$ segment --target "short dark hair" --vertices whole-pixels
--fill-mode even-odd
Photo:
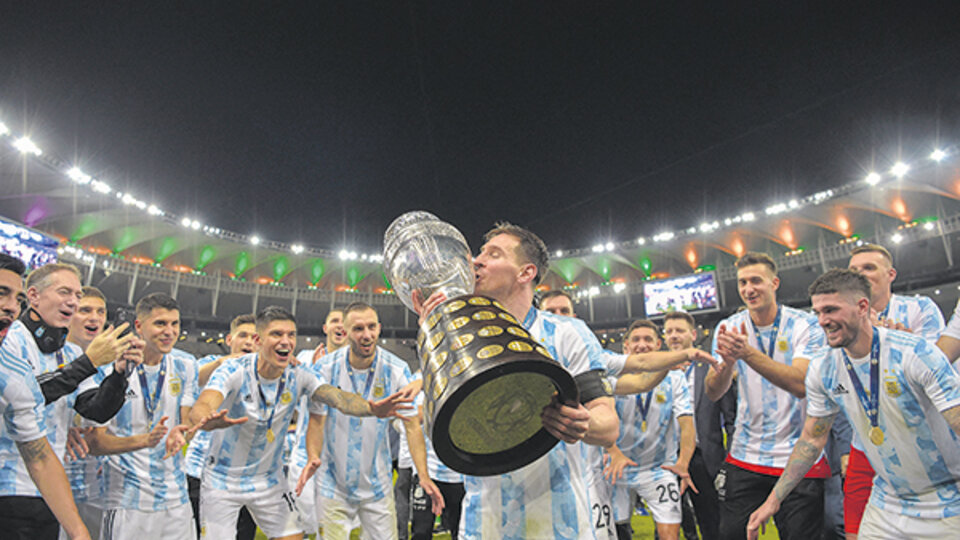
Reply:
[[[535,264],[537,273],[533,281],[534,285],[541,283],[545,276],[548,265],[549,257],[545,243],[535,234],[527,229],[504,221],[495,223],[494,228],[488,231],[483,238],[485,243],[497,235],[506,234],[513,236],[519,240],[519,254],[525,262]]]
[[[866,298],[870,299],[870,284],[866,277],[856,270],[834,268],[818,277],[809,287],[808,292],[811,297],[815,295],[848,292],[859,294]]]
[[[885,257],[891,266],[893,266],[893,258],[888,249],[878,244],[869,243],[858,246],[851,250],[850,255],[851,256],[862,253],[878,253]]]
[[[558,297],[564,297],[570,301],[571,305],[573,305],[573,299],[570,294],[560,288],[555,290],[550,290],[545,292],[541,295],[540,300],[541,305],[546,301],[551,298]]]
[[[255,323],[257,331],[260,332],[266,328],[272,321],[290,321],[296,324],[296,320],[293,314],[285,308],[278,306],[268,306],[259,311],[256,315],[255,319]]]
[[[376,311],[372,306],[364,302],[360,301],[356,301],[346,306],[343,310],[343,317],[345,322],[347,317],[350,313],[355,312],[371,310]]]
[[[660,329],[658,325],[649,319],[640,319],[632,322],[624,336],[624,340],[628,339],[633,331],[639,328],[647,328],[653,330],[655,336],[659,339],[660,335]]]
[[[20,259],[5,253],[0,253],[0,270],[8,270],[13,272],[22,277],[25,273],[26,269],[25,263]]]
[[[666,313],[664,317],[664,321],[671,320],[683,320],[687,322],[691,329],[696,329],[696,323],[694,317],[685,311],[672,311]]]
[[[175,299],[166,293],[156,292],[143,297],[137,303],[135,309],[137,318],[141,319],[149,316],[152,311],[159,308],[170,310],[180,310],[179,305]]]
[[[324,325],[326,322],[330,317],[333,313],[337,313],[337,312],[341,313],[341,316],[345,318],[344,309],[340,308],[334,308],[329,311],[325,317],[324,321]]]
[[[96,287],[88,286],[83,286],[81,289],[83,297],[85,298],[89,297],[93,298],[97,298],[101,300],[106,304],[106,298],[102,291]]]
[[[772,257],[765,253],[757,252],[747,252],[736,261],[735,266],[738,269],[753,265],[760,264],[767,266],[771,270],[774,275],[777,275],[777,266]]]
[[[248,313],[237,316],[231,321],[230,326],[230,333],[235,332],[238,327],[244,324],[256,324],[256,317],[253,313]]]

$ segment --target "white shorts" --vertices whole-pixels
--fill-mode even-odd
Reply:
[[[100,527],[103,514],[103,510],[97,505],[78,502],[76,505],[81,519],[85,525],[89,533],[91,538],[99,538],[100,534]],[[62,527],[57,540],[68,540],[70,539]]]
[[[960,529],[960,515],[948,518],[922,518],[903,515],[882,510],[868,503],[864,512],[860,526],[858,536],[858,540],[895,540],[905,538],[920,540],[945,540],[951,538],[956,538]]]
[[[169,509],[160,511],[144,511],[124,508],[104,510],[100,528],[99,540],[118,540],[159,538],[177,540],[196,540],[196,530],[191,503],[186,503]]]
[[[245,493],[234,493],[209,487],[206,483],[201,484],[200,495],[201,538],[218,540],[222,539],[235,538],[239,511],[243,505],[247,508],[259,528],[270,538],[287,536],[302,532],[293,494],[287,490],[287,482],[281,482],[271,488]]]
[[[315,489],[316,481],[316,475],[308,481],[307,481],[299,497],[295,496],[295,504],[299,517],[301,530],[307,534],[315,534],[320,526],[317,518]],[[288,485],[293,488],[297,485],[302,469],[296,466],[291,464],[288,473]]]
[[[613,503],[615,519],[619,523],[629,521],[632,515],[631,494],[635,494],[644,500],[652,515],[655,523],[670,524],[680,524],[682,519],[678,477],[674,474],[664,470],[649,470],[642,472],[636,477],[637,481],[628,485],[623,479],[614,485],[614,496]]]
[[[362,529],[361,539],[370,540],[397,540],[398,535],[395,505],[391,489],[388,495],[380,499],[354,504],[335,498],[317,497],[317,514],[323,527],[323,540],[347,540],[355,522],[358,518]]]
[[[603,475],[602,471],[592,474],[592,483],[588,485],[591,510],[591,521],[597,540],[616,540],[615,520],[613,513],[613,486]]]

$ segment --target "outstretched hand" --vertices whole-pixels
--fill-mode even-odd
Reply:
[[[219,411],[209,414],[194,426],[188,430],[187,434],[192,434],[199,430],[204,430],[208,431],[218,429],[222,429],[230,427],[234,425],[245,423],[249,418],[245,416],[237,418],[226,417],[228,410],[224,409]]]
[[[407,395],[410,393],[402,389],[401,390],[379,401],[368,400],[369,406],[373,415],[380,418],[391,417],[404,417],[401,413],[413,411],[414,407],[411,404],[416,394],[412,395]]]
[[[303,490],[309,480],[311,479],[322,462],[320,458],[315,458],[307,462],[306,467],[302,470],[297,482],[295,490],[295,494],[300,497]]]
[[[662,469],[672,472],[680,479],[680,495],[682,496],[688,487],[695,493],[699,494],[699,492],[692,480],[687,467],[683,466],[678,463],[676,463],[669,465],[662,465]]]

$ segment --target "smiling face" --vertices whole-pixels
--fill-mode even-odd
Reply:
[[[351,357],[363,363],[371,362],[376,353],[376,348],[381,328],[376,311],[372,309],[354,310],[347,314],[345,323],[347,331]]]
[[[78,308],[70,322],[68,340],[79,345],[85,350],[91,341],[103,331],[107,312],[104,300],[95,296],[86,296],[80,299]]]
[[[297,332],[296,323],[291,320],[280,320],[269,321],[257,334],[257,339],[259,343],[259,351],[260,359],[273,370],[284,370],[290,363],[296,346]]]
[[[659,337],[654,329],[647,327],[637,327],[632,330],[625,340],[625,352],[629,354],[637,354],[658,351],[660,348],[661,343]]]
[[[143,318],[138,317],[135,323],[136,330],[145,342],[144,360],[149,361],[153,359],[159,360],[162,355],[169,353],[175,345],[179,337],[180,331],[180,315],[179,310],[158,307],[153,309]]]
[[[779,286],[779,280],[768,266],[761,264],[753,264],[737,269],[738,291],[747,309],[754,311],[768,308],[776,304],[776,291]]]
[[[16,320],[20,313],[20,302],[23,291],[22,284],[23,280],[17,273],[6,269],[0,269],[0,342],[1,344],[11,324]]]
[[[74,272],[67,270],[57,270],[50,274],[45,281],[49,284],[41,291],[32,286],[27,291],[27,295],[30,306],[36,311],[47,325],[59,328],[66,328],[77,309],[82,295],[80,280]]]
[[[252,323],[245,323],[237,326],[225,339],[226,344],[230,349],[231,354],[248,354],[256,351],[256,326]]]
[[[323,326],[323,330],[327,337],[328,347],[328,353],[345,345],[347,340],[347,333],[344,326],[343,312],[339,310],[334,310],[329,313]]]
[[[696,337],[696,330],[690,326],[686,320],[677,318],[678,319],[666,319],[664,323],[664,334],[668,348],[672,351],[683,350],[692,347]]]
[[[826,334],[829,345],[834,348],[849,347],[854,344],[865,327],[869,329],[869,324],[863,324],[868,320],[869,312],[869,302],[865,297],[849,292],[842,293],[816,294],[811,297],[813,310],[817,316],[818,322]]]

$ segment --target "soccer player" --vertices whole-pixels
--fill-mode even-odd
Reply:
[[[849,418],[877,474],[869,502],[860,525],[860,535],[866,538],[944,539],[956,537],[960,525],[960,378],[941,351],[922,337],[872,324],[872,285],[859,272],[833,269],[816,279],[809,289],[814,310],[831,348],[814,359],[807,375],[807,414],[802,433],[782,475],[763,504],[749,519],[748,534],[755,539],[762,524],[775,513],[821,453],[832,421],[841,410]]]
[[[958,300],[953,313],[947,325],[936,344],[946,355],[950,361],[955,363],[960,356],[960,300]]]
[[[630,538],[629,522],[632,515],[631,495],[635,493],[644,499],[651,510],[659,537],[664,540],[674,540],[679,538],[681,515],[680,497],[689,486],[694,489],[687,468],[695,446],[695,435],[689,391],[684,375],[679,371],[672,370],[656,388],[642,394],[617,396],[616,405],[621,427],[617,443],[609,448],[610,464],[605,472],[614,484],[613,504],[617,535],[622,540]],[[658,351],[661,346],[658,326],[649,320],[638,320],[631,324],[625,337],[625,342],[629,353],[636,354]]]
[[[215,371],[189,414],[191,429],[219,430],[212,436],[202,477],[200,509],[202,538],[226,539],[235,537],[238,510],[245,505],[268,538],[301,539],[302,532],[297,522],[293,496],[283,475],[282,462],[283,439],[301,395],[310,395],[313,415],[324,403],[356,416],[390,416],[410,401],[396,394],[377,402],[370,402],[355,394],[344,392],[323,382],[311,370],[290,364],[296,343],[296,323],[292,314],[283,308],[272,306],[259,311],[256,318],[258,348],[256,353],[227,361]],[[320,463],[310,462],[307,468],[314,472]]]
[[[605,368],[599,342],[582,321],[571,317],[559,317],[533,308],[534,288],[544,276],[548,259],[546,248],[542,241],[529,230],[502,222],[484,236],[484,246],[474,260],[476,280],[475,292],[497,300],[574,375],[578,376],[581,403],[552,403],[543,410],[542,419],[545,429],[562,441],[545,456],[518,470],[498,476],[480,477],[465,476],[466,493],[459,538],[469,540],[484,538],[573,539],[593,536],[589,503],[584,482],[582,449],[574,443],[581,441],[608,446],[616,440],[618,424],[609,391],[604,389],[601,378]],[[419,296],[414,299],[421,317],[447,299],[442,293],[435,293],[421,305]]]
[[[103,467],[103,503],[104,513],[101,529],[101,540],[154,537],[189,540],[196,539],[196,534],[180,452],[174,452],[171,459],[165,459],[167,449],[163,443],[168,433],[168,420],[175,431],[184,429],[183,423],[198,394],[196,362],[192,355],[173,348],[180,336],[180,312],[178,303],[166,293],[152,293],[140,299],[136,306],[135,328],[145,342],[143,362],[130,377],[127,400],[117,415],[104,426],[96,428],[87,436],[91,454],[106,456]]]
[[[561,290],[551,290],[542,295],[540,301],[540,309],[558,315],[576,317],[572,299],[569,294]]]
[[[100,422],[108,420],[122,406],[126,385],[126,362],[137,363],[140,359],[140,351],[129,346],[137,342],[134,335],[119,336],[125,325],[109,330],[93,340],[84,354],[76,345],[66,342],[69,323],[77,308],[82,294],[78,270],[71,265],[54,263],[33,270],[27,278],[26,293],[29,308],[10,326],[0,352],[11,359],[11,364],[32,370],[43,394],[46,433],[56,456],[64,455],[68,428],[76,411],[86,418]],[[0,529],[12,535],[18,534],[32,538],[57,538],[59,527],[30,478],[24,461],[14,450],[14,440],[7,424],[0,431],[0,496],[8,497],[2,511],[8,512],[9,522],[0,515]],[[78,384],[97,372],[98,367],[123,357],[116,375],[103,380],[99,387],[76,393]]]
[[[713,340],[713,354],[723,361],[719,370],[710,372],[705,378],[705,391],[710,400],[719,400],[731,386],[736,371],[738,403],[735,434],[728,455],[717,476],[715,483],[720,503],[720,539],[740,539],[745,535],[747,515],[763,503],[763,498],[776,481],[800,435],[803,416],[804,379],[810,359],[825,346],[825,338],[813,315],[777,303],[776,292],[780,284],[775,263],[767,254],[748,252],[736,262],[738,292],[747,309],[726,318],[717,325]],[[826,460],[822,458],[785,503],[775,519],[781,535],[798,538],[804,535],[820,535],[823,528],[823,479],[831,475]]]
[[[687,381],[693,403],[696,444],[689,466],[689,472],[693,483],[699,489],[687,491],[685,495],[691,499],[702,537],[706,539],[719,538],[719,505],[714,480],[727,453],[725,442],[733,439],[737,405],[736,386],[731,385],[726,393],[716,402],[706,396],[704,390],[704,379],[710,370],[708,363],[699,361],[691,364],[686,370]],[[675,311],[665,314],[663,326],[667,348],[673,351],[685,350],[693,346],[697,338],[695,319],[687,312]],[[696,537],[687,534],[687,518],[685,514],[683,528],[688,539]],[[681,505],[682,510],[687,514],[687,505]]]
[[[890,252],[882,246],[875,244],[865,244],[852,250],[848,268],[858,271],[865,276],[870,284],[870,294],[871,316],[875,325],[912,332],[933,344],[937,342],[944,329],[944,321],[938,306],[927,296],[900,296],[892,293],[891,286],[897,275]],[[870,496],[874,472],[863,450],[863,441],[854,438],[849,453],[846,480],[843,487],[844,526],[848,539],[855,540],[865,507]]]
[[[310,417],[306,438],[307,467],[303,476],[310,478],[310,463],[319,460],[321,465],[316,478],[316,506],[325,540],[348,539],[354,517],[358,518],[366,536],[379,539],[396,539],[397,521],[393,497],[390,458],[387,439],[390,426],[385,419],[358,419],[333,411],[321,411],[319,415]],[[356,302],[344,308],[344,325],[347,331],[348,346],[321,358],[312,368],[319,378],[339,387],[351,390],[365,399],[378,399],[400,390],[411,382],[412,377],[406,362],[377,345],[381,328],[376,311],[367,304]],[[424,439],[417,411],[403,419],[409,450],[424,492],[431,500],[434,513],[439,513],[443,506],[443,498],[428,474]]]
[[[31,367],[27,362],[0,349],[0,416],[6,438],[3,442],[12,441],[19,453],[27,471],[47,505],[47,513],[52,513],[71,539],[89,540],[90,536],[79,515],[61,462],[53,451],[47,438],[43,404],[44,399]],[[20,301],[23,294],[22,278],[26,266],[16,258],[0,252],[0,346],[20,312]],[[4,497],[0,509],[0,525],[6,536],[19,540],[51,537],[52,530],[46,530],[43,536],[33,536],[32,515],[18,515],[25,509],[9,497]],[[35,512],[37,505],[25,500],[28,512]]]
[[[198,360],[198,385],[202,391],[213,371],[227,360],[256,352],[256,334],[255,317],[252,313],[236,316],[230,323],[230,331],[224,341],[230,351],[228,355],[208,355]],[[200,484],[211,433],[206,431],[200,431],[191,441],[185,456],[184,467],[187,478],[189,495],[194,514],[196,528],[198,535],[200,531],[199,506]],[[252,540],[256,533],[256,525],[246,508],[242,507],[239,514],[236,540]]]
[[[327,315],[322,329],[326,337],[325,342],[318,345],[313,351],[311,364],[316,362],[322,356],[333,352],[347,344],[347,334],[344,325],[344,314],[342,309],[332,309]]]

